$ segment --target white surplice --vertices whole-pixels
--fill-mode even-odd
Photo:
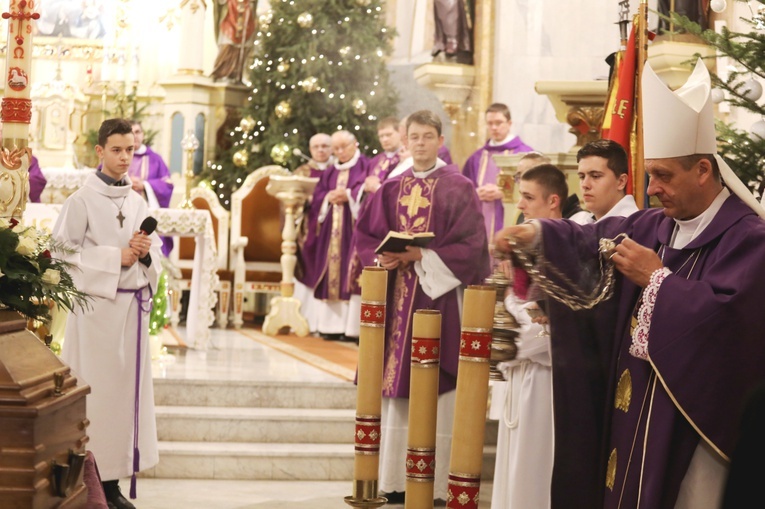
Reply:
[[[91,423],[87,430],[90,440],[87,446],[95,455],[102,481],[119,479],[133,474],[133,447],[136,368],[139,322],[139,305],[133,293],[120,293],[118,289],[133,290],[143,288],[142,296],[145,301],[156,288],[162,268],[161,240],[156,233],[152,233],[151,262],[149,268],[139,262],[129,267],[121,267],[121,251],[149,214],[147,204],[129,185],[109,186],[93,173],[86,181],[85,185],[69,197],[63,207],[53,231],[53,237],[78,251],[63,257],[75,265],[71,275],[77,288],[92,296],[90,307],[70,314],[67,321],[62,357],[82,382],[90,386],[91,392],[87,398],[87,416]],[[142,312],[140,325],[139,432],[140,471],[158,463],[157,438],[148,332],[149,312]],[[117,216],[120,211],[125,218],[122,228]]]

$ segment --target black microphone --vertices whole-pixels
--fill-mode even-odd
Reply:
[[[141,233],[148,236],[154,232],[158,224],[157,220],[154,217],[150,216],[145,218],[141,224],[139,228]]]

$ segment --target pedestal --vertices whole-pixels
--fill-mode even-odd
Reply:
[[[281,295],[271,299],[271,310],[264,320],[263,332],[268,335],[274,336],[283,328],[288,327],[299,336],[306,336],[309,332],[309,327],[306,319],[300,312],[300,301],[293,297],[294,289],[294,272],[297,261],[296,224],[296,215],[313,191],[319,179],[293,175],[289,176],[282,176],[272,175],[266,188],[267,192],[281,201],[285,208],[285,221],[282,233],[282,255],[280,260],[282,268]]]

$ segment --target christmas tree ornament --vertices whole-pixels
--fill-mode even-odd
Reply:
[[[356,0],[356,3],[361,6],[368,6],[371,4],[371,0]]]
[[[233,154],[232,161],[234,165],[241,168],[246,167],[248,160],[248,154],[246,149],[241,149]]]
[[[273,19],[273,11],[269,10],[259,16],[259,21],[261,28],[265,29],[266,28],[270,25]]]
[[[762,95],[763,89],[761,84],[755,79],[753,78],[746,81],[741,88],[740,92],[744,98],[750,101],[755,101],[759,100]]]
[[[757,7],[757,13],[753,16],[752,20],[756,29],[759,30],[765,30],[765,5],[761,5]]]
[[[291,114],[291,104],[287,99],[278,103],[275,108],[275,113],[277,117],[281,119],[289,117]]]
[[[750,132],[752,136],[751,136],[754,141],[761,141],[765,140],[765,120],[761,119],[753,124],[750,128]]]
[[[346,46],[342,48],[341,48],[338,50],[339,54],[343,56],[347,56],[350,52],[351,51],[351,47],[350,46]]]
[[[721,103],[724,99],[725,95],[725,93],[723,90],[718,88],[714,88],[711,92],[710,96],[713,103],[717,104]]]
[[[304,12],[298,16],[297,21],[299,26],[303,28],[308,28],[312,26],[313,22],[313,17],[309,12]]]
[[[727,4],[726,0],[712,0],[710,3],[710,7],[714,12],[719,13],[723,12],[727,8]]]
[[[249,133],[255,126],[255,121],[252,116],[247,116],[242,118],[240,122],[239,126],[243,132]]]
[[[367,106],[365,102],[361,99],[357,99],[353,101],[354,112],[358,115],[363,115],[365,114],[367,110]]]
[[[275,163],[280,164],[284,164],[287,160],[290,154],[290,148],[286,143],[282,142],[275,145],[272,149],[270,153],[271,158]]]
[[[285,73],[289,70],[290,66],[288,62],[280,62],[277,66],[277,71],[281,73]]]
[[[300,86],[301,85],[305,92],[310,93],[315,92],[318,88],[318,79],[313,76],[309,76],[300,82]]]

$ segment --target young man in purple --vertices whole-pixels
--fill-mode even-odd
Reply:
[[[417,309],[438,309],[442,316],[437,440],[436,497],[445,500],[459,348],[462,289],[467,285],[482,283],[489,273],[487,239],[483,228],[476,228],[482,221],[479,202],[472,186],[455,165],[447,165],[436,156],[443,141],[440,118],[431,111],[421,110],[408,117],[408,141],[414,166],[398,177],[388,179],[374,195],[357,225],[356,244],[363,266],[374,265],[376,260],[389,271],[385,355],[384,364],[380,488],[385,492],[403,492],[405,487],[405,460],[407,432],[412,316]],[[376,248],[390,230],[410,233],[433,232],[436,236],[427,248],[408,248],[406,252],[374,254]]]
[[[604,218],[592,225],[581,226],[565,221],[512,226],[497,234],[498,248],[509,251],[508,234],[516,237],[519,246],[538,245],[547,261],[574,281],[590,281],[600,273],[597,249],[599,239],[627,235],[609,257],[615,267],[614,296],[589,311],[576,311],[548,299],[552,336],[555,454],[551,508],[586,507],[657,509],[719,509],[731,455],[738,437],[738,418],[747,395],[765,376],[765,316],[762,312],[762,290],[765,285],[765,211],[717,153],[710,75],[701,59],[690,78],[673,93],[647,64],[642,79],[646,170],[650,178],[647,193],[658,198],[663,208],[638,211],[626,218]]]
[[[150,207],[160,207],[165,208],[169,206],[174,186],[171,181],[168,168],[160,155],[144,144],[144,133],[140,121],[132,120],[131,124],[135,141],[135,148],[128,175],[133,183],[132,188],[146,199]],[[173,248],[173,241],[171,237],[162,237],[163,243],[162,252],[167,257]]]
[[[531,152],[533,149],[524,143],[521,139],[510,132],[512,124],[510,110],[505,104],[495,103],[486,110],[485,117],[489,138],[485,145],[470,156],[463,167],[463,174],[471,180],[482,203],[482,209],[485,221],[487,236],[491,239],[494,234],[504,226],[504,208],[502,202],[503,192],[497,187],[497,178],[500,170],[495,163],[492,156],[496,154],[509,154]]]
[[[321,176],[313,195],[307,218],[309,229],[303,247],[304,276],[301,282],[310,288],[314,288],[315,307],[318,318],[317,330],[326,339],[342,339],[349,319],[348,302],[350,294],[347,281],[352,237],[358,208],[355,198],[368,173],[368,160],[359,150],[355,136],[347,131],[338,131],[331,135],[332,152],[336,160]]]

